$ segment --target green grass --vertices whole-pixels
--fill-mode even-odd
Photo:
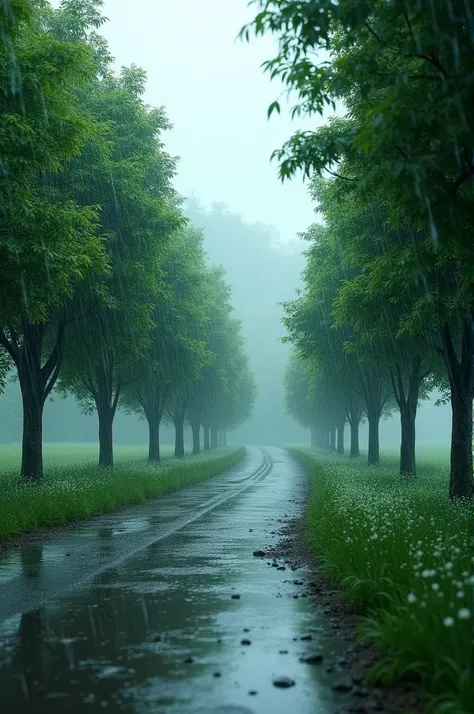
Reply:
[[[168,448],[163,451],[169,456],[156,465],[148,463],[144,447],[117,447],[115,465],[111,471],[97,467],[97,447],[86,445],[57,446],[49,445],[45,448],[45,477],[42,486],[20,486],[18,482],[18,447],[0,447],[0,461],[2,468],[0,475],[0,541],[6,541],[17,536],[46,527],[58,527],[117,509],[123,506],[137,503],[183,487],[219,473],[238,462],[245,455],[244,447],[229,447],[178,460],[171,458],[172,450]]]
[[[312,490],[307,513],[307,535],[309,545],[327,575],[334,580],[364,614],[359,635],[373,640],[383,653],[383,658],[372,671],[372,679],[385,682],[406,678],[430,694],[429,710],[440,714],[474,712],[473,635],[473,593],[474,589],[472,537],[473,514],[471,506],[449,503],[448,498],[448,453],[436,450],[432,454],[419,450],[418,477],[407,481],[398,475],[396,455],[390,455],[377,467],[368,468],[364,463],[305,448],[289,447],[289,451],[305,466],[311,477]]]

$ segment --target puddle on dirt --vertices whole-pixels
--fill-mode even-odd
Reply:
[[[270,450],[278,459],[265,479],[240,495],[167,538],[154,543],[96,576],[93,581],[78,591],[7,620],[0,629],[0,707],[2,711],[42,714],[101,712],[107,709],[132,714],[245,714],[331,713],[340,710],[345,696],[334,692],[324,667],[300,663],[301,655],[321,650],[337,652],[344,646],[333,639],[325,639],[322,621],[304,598],[292,598],[302,589],[292,581],[305,573],[266,567],[266,561],[252,556],[253,551],[277,539],[267,534],[268,519],[296,515],[297,509],[289,503],[304,489],[304,476],[297,465],[277,449]],[[294,686],[278,689],[272,682],[280,676],[294,680]],[[155,517],[167,508],[165,499],[155,502]],[[32,575],[36,563],[20,563]],[[311,640],[302,641],[300,636],[311,631]],[[42,567],[38,553],[36,566]]]

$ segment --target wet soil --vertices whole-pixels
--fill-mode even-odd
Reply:
[[[401,712],[418,714],[424,710],[425,696],[402,683],[389,686],[371,686],[367,684],[367,678],[373,666],[382,659],[383,654],[368,642],[356,642],[356,634],[362,618],[362,613],[344,597],[343,593],[320,571],[316,558],[309,552],[305,532],[305,513],[297,517],[277,522],[278,529],[272,532],[280,538],[275,546],[257,551],[255,556],[263,559],[277,569],[283,565],[292,570],[306,569],[308,574],[304,579],[295,578],[291,581],[297,589],[293,597],[298,598],[307,598],[314,608],[325,613],[328,624],[340,642],[344,642],[344,655],[340,657],[327,657],[323,651],[316,656],[316,661],[331,677],[335,691],[346,692],[357,699],[349,702],[339,711],[363,714],[378,711],[394,714]]]

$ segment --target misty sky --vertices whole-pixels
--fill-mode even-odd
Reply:
[[[147,70],[149,79],[146,101],[155,106],[164,105],[175,128],[164,137],[170,153],[181,157],[176,187],[185,197],[194,192],[207,204],[213,201],[223,201],[250,221],[259,221],[276,226],[283,241],[306,229],[315,218],[306,187],[301,178],[282,185],[277,176],[277,164],[270,161],[270,156],[302,123],[293,122],[285,111],[268,121],[266,112],[269,104],[282,93],[281,85],[270,81],[260,68],[261,62],[274,56],[276,45],[272,38],[255,39],[249,44],[235,39],[241,27],[255,15],[255,7],[247,8],[247,0],[132,0],[106,0],[104,10],[110,21],[101,31],[107,38],[118,67],[135,63]]]

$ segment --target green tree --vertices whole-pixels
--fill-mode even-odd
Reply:
[[[333,426],[328,418],[325,401],[320,398],[314,377],[308,367],[308,360],[303,358],[294,350],[287,364],[284,377],[285,403],[286,409],[301,426],[309,428],[311,445],[325,448],[329,447],[329,433]]]
[[[106,127],[107,154],[96,152],[97,145],[93,143],[68,178],[69,189],[80,202],[87,203],[92,195],[100,206],[101,226],[108,236],[107,249],[111,265],[110,277],[104,282],[88,286],[77,297],[78,311],[85,319],[77,320],[71,330],[61,383],[62,389],[75,395],[85,410],[97,409],[99,423],[99,463],[106,467],[113,466],[113,422],[123,385],[139,376],[133,371],[149,347],[153,326],[153,309],[167,290],[161,272],[168,242],[182,221],[177,208],[179,201],[171,185],[175,170],[175,161],[163,149],[161,134],[170,127],[163,109],[149,108],[143,100],[147,75],[138,67],[123,68],[119,76],[110,73],[95,84],[87,96],[82,98],[86,110]]]
[[[203,366],[207,364],[211,356],[202,337],[203,328],[206,317],[205,309],[206,289],[205,283],[207,273],[202,245],[202,235],[200,230],[189,225],[175,234],[169,244],[162,270],[166,290],[155,305],[152,316],[154,325],[151,335],[149,348],[134,368],[137,374],[124,389],[123,400],[127,408],[145,416],[149,427],[149,460],[158,461],[160,457],[159,430],[165,406],[170,400],[171,395],[188,391],[200,377]]]
[[[347,109],[346,119],[337,119],[317,131],[297,132],[276,155],[280,160],[280,177],[289,177],[302,168],[306,174],[330,171],[353,183],[360,196],[371,195],[386,205],[393,226],[411,226],[421,238],[422,245],[415,250],[429,261],[422,272],[439,275],[445,269],[454,271],[458,281],[457,296],[462,294],[463,300],[450,298],[438,313],[442,353],[449,377],[453,415],[452,427],[450,496],[468,498],[474,491],[472,476],[472,407],[474,388],[474,290],[472,280],[472,263],[474,111],[471,99],[474,83],[471,8],[460,0],[448,3],[440,0],[410,8],[401,0],[354,5],[350,0],[299,3],[295,0],[257,0],[261,9],[252,26],[257,34],[276,33],[279,37],[279,54],[265,65],[274,77],[280,77],[299,97],[294,113],[309,116],[342,99]],[[427,249],[424,237],[428,236],[436,249],[436,257]],[[344,160],[349,173],[343,173],[336,165]],[[329,53],[329,59],[319,60],[319,51]],[[445,320],[448,313],[452,318],[456,301],[455,320]],[[269,111],[281,108],[276,101]],[[242,33],[249,37],[249,26]]]
[[[0,147],[2,179],[0,185],[0,343],[8,353],[18,373],[23,403],[23,434],[21,476],[24,481],[39,482],[43,475],[42,450],[42,416],[44,404],[58,377],[62,361],[69,303],[78,284],[93,275],[103,273],[107,267],[94,201],[81,205],[58,188],[59,182],[96,130],[95,124],[77,106],[73,88],[89,86],[94,73],[94,65],[89,48],[82,42],[58,41],[52,34],[39,29],[39,11],[34,5],[13,1],[0,7],[0,36],[5,39],[0,46],[0,80],[1,92]]]

